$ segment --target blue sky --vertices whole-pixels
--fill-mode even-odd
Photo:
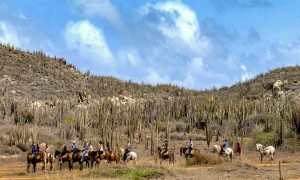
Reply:
[[[0,5],[0,42],[12,44],[24,50],[36,51],[41,50],[53,57],[64,57],[68,63],[73,64],[83,72],[90,70],[91,74],[96,75],[114,76],[123,80],[132,80],[133,82],[153,84],[170,83],[192,89],[202,90],[215,87],[230,86],[275,68],[300,64],[300,0],[204,0],[172,0],[168,1],[156,0],[47,0],[1,0]]]

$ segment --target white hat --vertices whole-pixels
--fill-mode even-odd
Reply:
[[[72,142],[75,143],[75,141]]]

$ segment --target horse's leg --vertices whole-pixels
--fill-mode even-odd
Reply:
[[[62,171],[62,161],[60,161],[60,171]]]
[[[33,173],[37,172],[36,171],[36,163],[33,163]]]
[[[29,172],[30,166],[30,162],[28,162],[27,171],[28,174]]]
[[[261,153],[261,164],[263,160],[263,153]]]

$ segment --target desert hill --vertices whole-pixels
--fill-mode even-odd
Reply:
[[[199,91],[186,89],[172,85],[160,85],[154,86],[119,80],[113,77],[103,77],[91,75],[87,72],[81,72],[63,58],[50,57],[41,51],[37,52],[23,51],[8,45],[0,45],[0,130],[3,134],[0,139],[1,154],[13,154],[18,153],[33,142],[46,142],[58,147],[75,139],[80,141],[87,140],[97,143],[99,139],[110,143],[114,146],[128,139],[136,142],[148,139],[151,150],[158,145],[154,142],[154,138],[176,140],[190,137],[210,143],[213,137],[221,137],[230,139],[232,145],[246,137],[254,138],[248,145],[258,140],[262,142],[284,147],[288,150],[293,150],[300,145],[292,139],[298,139],[300,134],[299,94],[300,90],[300,66],[279,68],[260,75],[245,82],[239,82],[229,87]]]

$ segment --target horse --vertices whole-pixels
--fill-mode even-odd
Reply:
[[[73,168],[73,166],[72,153],[69,151],[67,151],[67,153],[61,157],[60,154],[61,156],[61,152],[57,150],[55,150],[54,158],[58,157],[58,158],[60,165],[60,171],[62,171],[62,163],[67,162],[68,162],[69,166],[69,170],[70,172]]]
[[[185,154],[188,149],[187,147],[180,147],[180,156],[185,155]]]
[[[173,163],[174,165],[175,160],[174,155],[174,151],[172,150],[168,150],[163,156],[162,153],[162,148],[158,147],[157,152],[158,152],[158,156],[160,159],[160,164],[162,164],[162,161],[168,159],[169,159],[169,164]]]
[[[93,165],[95,161],[96,163],[100,160],[98,159],[99,157],[99,153],[96,151],[92,151],[88,153],[88,158],[90,162],[91,160],[91,168],[93,168]]]
[[[110,165],[111,161],[116,161],[117,164],[120,160],[120,154],[116,151],[112,152],[112,153],[109,151],[104,151],[102,155],[100,156],[100,160],[104,160],[103,159],[107,160],[107,161]]]
[[[133,160],[134,162],[135,165],[137,162],[137,153],[133,151],[128,152],[125,157],[126,158],[123,158],[125,153],[125,151],[122,147],[120,150],[121,152],[121,156],[125,164],[128,163],[129,160]]]
[[[180,156],[184,155],[184,156],[186,159],[190,157],[190,158],[194,157],[194,152],[196,152],[196,150],[199,154],[200,152],[200,150],[194,149],[193,148],[189,154],[188,152],[189,148],[187,147],[181,147],[180,150]]]
[[[52,172],[54,168],[55,156],[51,154],[49,155],[51,156],[47,157],[47,163],[50,163],[50,169]]]
[[[81,160],[82,158],[82,155],[83,151],[78,149],[79,148],[75,148],[73,151],[74,154],[72,160],[73,160],[73,164],[74,163],[78,162],[79,164],[79,169],[80,171],[83,170],[83,163]],[[86,166],[89,167],[89,157],[87,152],[86,154],[83,158],[84,159],[82,160],[86,162]]]
[[[224,155],[230,158],[229,159],[231,162],[233,159],[234,154],[233,149],[232,149],[228,147],[228,148],[225,149]],[[213,149],[213,153],[216,152],[219,154],[220,154],[221,148],[220,146],[216,145],[214,145]]]
[[[34,153],[34,155],[31,151],[27,153],[27,165],[28,163],[27,170],[28,174],[29,172],[30,165],[32,162],[33,168],[33,173],[37,172],[36,171],[36,163],[42,162],[43,164],[43,166],[42,171],[43,169],[45,173],[46,171],[46,166],[47,156],[45,152],[41,151],[38,153]]]
[[[256,145],[256,150],[260,152],[261,158],[261,162],[262,164],[263,157],[264,155],[268,155],[269,154],[271,158],[271,161],[275,160],[274,159],[275,151],[275,147],[271,146],[268,146],[264,148],[263,145],[262,145],[258,143]]]

